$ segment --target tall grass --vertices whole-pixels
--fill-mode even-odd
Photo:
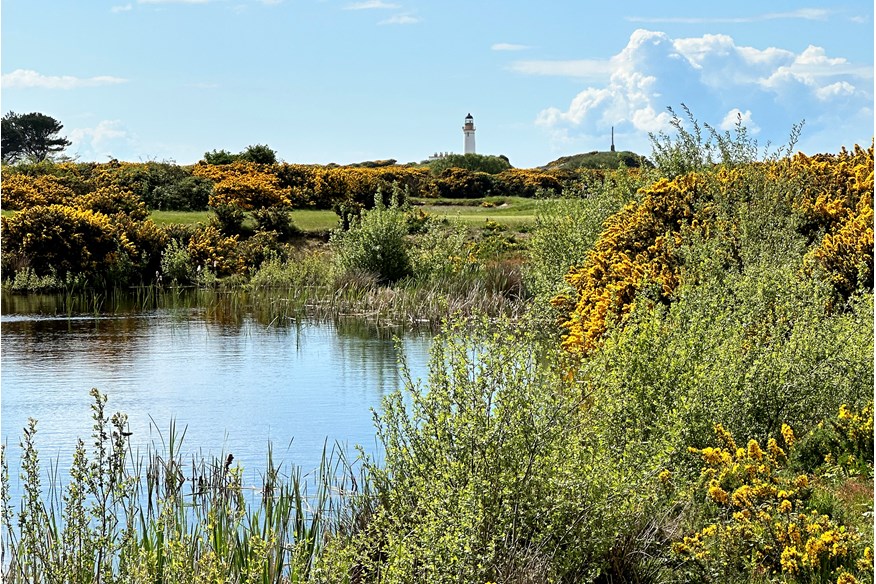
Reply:
[[[260,484],[244,485],[241,470],[230,454],[211,459],[185,458],[182,448],[185,432],[172,423],[160,446],[152,445],[142,457],[132,454],[125,414],[107,415],[105,396],[92,389],[94,423],[90,453],[79,439],[65,486],[61,487],[57,467],[50,468],[48,488],[43,488],[44,475],[36,445],[37,422],[31,419],[23,432],[21,464],[22,495],[18,512],[12,506],[5,444],[2,449],[2,574],[4,582],[249,582],[306,582],[328,532],[347,526],[355,508],[348,505],[358,490],[354,466],[342,453],[324,451],[321,465],[313,475],[304,475],[299,467],[286,468],[275,462],[270,446]]]

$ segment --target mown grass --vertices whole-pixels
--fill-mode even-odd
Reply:
[[[484,199],[415,199],[415,204],[427,213],[439,218],[454,219],[468,225],[479,225],[490,219],[511,228],[534,225],[537,201],[518,197],[489,197]],[[336,228],[338,223],[338,215],[330,210],[297,209],[291,212],[292,223],[304,232],[311,233],[326,231]],[[209,223],[213,215],[212,211],[156,211],[151,211],[151,218],[158,225],[180,224],[191,225],[200,223],[205,224]],[[491,206],[481,206],[484,202]],[[4,215],[12,213],[4,211]]]

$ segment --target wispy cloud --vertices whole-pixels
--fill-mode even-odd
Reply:
[[[383,25],[409,25],[418,23],[422,20],[415,16],[407,14],[399,14],[379,22],[378,24]]]
[[[47,76],[32,70],[19,69],[1,76],[0,85],[4,88],[32,88],[55,89],[72,89],[77,88],[120,84],[128,81],[124,78],[109,76],[99,76],[84,78],[66,75],[62,76]]]
[[[787,12],[766,13],[757,15],[738,17],[641,17],[633,16],[624,18],[628,21],[638,23],[661,24],[667,23],[676,24],[740,24],[776,20],[800,19],[805,20],[826,20],[832,12],[826,9],[804,8]]]
[[[129,4],[112,6],[110,10],[113,13],[118,13],[130,11],[133,9],[133,4],[127,3]]]
[[[512,63],[509,68],[516,72],[530,75],[553,76],[563,76],[590,79],[608,78],[612,71],[612,65],[610,61],[604,60],[588,60],[525,60]]]
[[[520,51],[529,49],[531,47],[527,45],[510,43],[496,43],[491,46],[491,50],[496,51]]]
[[[136,136],[132,135],[120,120],[102,120],[95,127],[87,128],[75,128],[70,131],[69,138],[72,142],[71,149],[81,158],[87,160],[98,160],[110,157],[125,157],[136,143]]]
[[[217,0],[137,0],[138,4],[206,4]]]
[[[365,0],[365,1],[349,4],[344,7],[345,10],[358,10],[391,9],[396,9],[400,7],[398,4],[384,2],[381,0]]]

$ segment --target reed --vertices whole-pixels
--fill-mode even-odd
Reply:
[[[287,583],[307,581],[328,535],[342,527],[349,532],[356,509],[348,503],[359,499],[355,465],[338,449],[324,449],[321,466],[311,476],[276,463],[270,445],[259,485],[244,485],[242,470],[230,453],[207,459],[183,455],[185,432],[172,422],[166,435],[159,432],[160,445],[153,444],[142,457],[132,453],[125,414],[107,415],[106,396],[92,389],[94,426],[90,451],[78,440],[68,478],[62,487],[56,463],[50,470],[47,490],[36,445],[37,422],[31,419],[22,436],[21,476],[23,491],[17,513],[11,503],[6,444],[2,448],[2,574],[4,582],[164,582],[238,582]]]

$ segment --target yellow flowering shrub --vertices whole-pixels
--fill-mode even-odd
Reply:
[[[126,216],[135,221],[143,221],[149,217],[149,212],[145,205],[138,197],[128,190],[124,190],[116,186],[104,186],[87,193],[75,199],[74,206],[80,209],[89,210],[102,213],[108,216]]]
[[[209,203],[210,207],[232,206],[247,210],[278,206],[286,206],[291,204],[289,189],[282,187],[276,175],[267,166],[246,162],[237,162],[226,165],[198,165],[193,168],[193,175],[211,180],[214,184],[213,192],[210,196]]]
[[[817,268],[825,273],[839,293],[847,297],[860,288],[873,290],[873,231],[874,149],[872,145],[866,150],[856,145],[851,153],[843,148],[839,154],[809,157],[799,154],[790,161],[790,172],[799,186],[792,203],[795,210],[803,218],[803,231],[822,238],[805,257],[806,268],[810,273]]]
[[[120,235],[107,216],[102,213],[55,204],[46,206],[35,206],[19,211],[14,216],[2,218],[2,248],[5,266],[12,266],[14,271],[26,268],[32,269],[37,276],[44,276],[54,272],[62,276],[69,273],[97,274],[108,269],[118,257],[119,252],[131,253],[135,250],[127,239]]]
[[[198,266],[203,270],[209,270],[219,276],[237,272],[240,268],[236,251],[238,242],[238,235],[225,237],[215,226],[209,225],[194,232],[189,240],[187,249],[191,257],[192,264]]]
[[[679,284],[679,265],[675,250],[682,242],[685,230],[701,228],[701,220],[695,217],[694,203],[698,192],[704,187],[704,178],[694,173],[671,180],[661,179],[645,189],[643,199],[630,203],[606,221],[603,231],[583,264],[572,268],[565,278],[575,291],[575,297],[558,296],[551,302],[568,315],[562,325],[567,329],[562,346],[572,353],[587,354],[597,347],[607,328],[608,321],[613,318],[623,318],[631,309],[638,293],[645,285],[655,286],[658,298],[666,300]]]
[[[717,582],[753,578],[767,582],[798,582],[873,581],[872,541],[854,526],[846,524],[816,503],[820,479],[788,468],[788,453],[797,443],[792,429],[785,424],[782,429],[782,446],[775,438],[770,438],[765,449],[756,440],[750,440],[745,448],[737,448],[726,430],[720,425],[715,426],[720,446],[689,450],[701,457],[704,464],[700,478],[702,495],[713,510],[713,520],[700,530],[673,543],[672,551],[693,578]],[[872,402],[860,412],[854,413],[844,405],[838,419],[849,421],[848,426],[858,432],[866,428],[869,411],[869,430],[872,435]]]
[[[4,172],[0,189],[2,193],[2,208],[6,210],[20,210],[39,205],[66,204],[75,197],[74,192],[55,177],[50,175],[44,175],[35,177],[24,174]]]

